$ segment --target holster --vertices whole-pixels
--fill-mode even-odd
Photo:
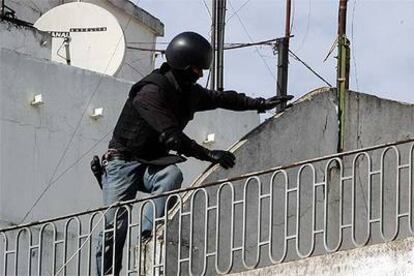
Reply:
[[[99,157],[96,155],[95,155],[90,163],[91,170],[97,181],[100,188],[102,189],[102,182],[103,168],[100,161]]]

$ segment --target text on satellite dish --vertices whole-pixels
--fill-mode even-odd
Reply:
[[[70,37],[70,33],[68,32],[52,31],[50,33],[52,37],[61,38],[63,38]]]
[[[95,27],[91,28],[70,28],[69,32],[96,32],[107,31],[107,27]]]

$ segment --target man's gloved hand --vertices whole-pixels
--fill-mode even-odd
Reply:
[[[260,113],[264,113],[267,110],[275,108],[278,104],[289,101],[289,100],[293,99],[294,96],[292,95],[284,95],[282,96],[274,96],[267,99],[262,98],[258,98],[259,102],[258,112]]]
[[[232,168],[235,164],[235,158],[234,154],[228,151],[218,150],[213,150],[208,152],[209,160],[213,163],[218,163],[225,169]]]

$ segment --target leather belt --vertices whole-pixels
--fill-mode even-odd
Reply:
[[[104,154],[102,157],[102,160],[104,164],[107,162],[114,160],[132,161],[133,159],[130,155],[123,153],[116,149],[108,149]]]

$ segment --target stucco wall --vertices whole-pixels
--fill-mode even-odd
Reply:
[[[408,238],[401,241],[392,242],[360,248],[332,254],[309,258],[304,260],[277,265],[266,268],[235,274],[230,274],[236,276],[266,276],[268,275],[277,276],[281,275],[286,276],[300,276],[304,275],[311,276],[323,276],[334,275],[339,276],[364,275],[387,276],[385,275],[404,276],[413,274],[414,242],[413,238]]]
[[[50,60],[51,50],[51,37],[46,33],[40,32],[32,28],[17,26],[13,24],[6,21],[0,21],[0,48],[4,48],[22,53],[42,59]]]
[[[115,124],[132,83],[127,81],[60,64],[38,59],[5,49],[1,49],[0,64],[0,101],[1,105],[0,142],[1,157],[0,176],[0,218],[18,224],[39,195],[50,185],[44,196],[25,222],[86,210],[90,208],[101,206],[101,193],[89,169],[89,162],[93,154],[102,154],[106,148]],[[213,111],[199,114],[186,130],[200,144],[206,137],[206,133],[216,133],[217,140],[213,147],[222,148],[229,147],[236,139],[258,124],[258,115],[250,112],[240,113],[225,111]],[[209,162],[200,162],[191,157],[183,166],[185,180],[184,185],[190,185],[192,177],[201,173],[207,166]],[[88,116],[94,107],[104,107],[104,116],[96,121]],[[35,94],[42,94],[45,103],[39,106],[31,106],[30,102]],[[232,121],[232,129],[226,127]]]
[[[268,245],[256,246],[259,233],[261,242],[268,239],[269,227],[273,228],[272,254],[279,257],[284,246],[284,240],[288,235],[286,262],[302,258],[296,252],[297,248],[306,253],[314,240],[315,246],[312,255],[325,254],[323,235],[317,233],[313,239],[312,232],[324,228],[324,214],[327,220],[327,247],[334,248],[340,241],[338,250],[353,248],[350,225],[355,209],[355,239],[359,244],[368,236],[367,244],[381,243],[385,240],[394,238],[393,233],[399,228],[397,239],[410,236],[409,225],[414,223],[407,216],[410,206],[410,180],[408,167],[411,144],[398,146],[399,155],[392,149],[381,157],[385,149],[380,149],[369,154],[370,164],[365,155],[356,160],[354,171],[353,164],[355,155],[340,158],[342,167],[333,161],[327,169],[327,161],[313,163],[314,173],[308,166],[298,175],[299,166],[286,168],[289,189],[301,188],[289,192],[287,204],[285,182],[278,178],[270,182],[272,172],[258,176],[260,183],[256,185],[256,179],[247,189],[245,183],[246,179],[233,181],[235,200],[228,186],[221,191],[219,220],[214,205],[218,203],[217,187],[207,187],[209,212],[205,207],[205,193],[199,192],[194,198],[193,205],[188,201],[184,204],[183,211],[194,210],[191,221],[185,216],[182,221],[182,257],[192,250],[192,269],[194,273],[202,271],[205,236],[207,240],[207,252],[220,251],[219,255],[210,256],[206,274],[215,273],[214,258],[222,264],[230,263],[231,227],[234,227],[234,246],[238,248],[233,255],[232,271],[244,270],[241,250],[244,221],[246,229],[246,254],[245,259],[248,264],[253,264],[258,250],[261,256],[259,266],[269,266]],[[265,122],[241,140],[233,148],[238,162],[232,170],[225,170],[219,167],[214,168],[204,175],[196,185],[201,185],[279,166],[336,153],[338,144],[338,120],[336,94],[334,90],[320,89],[309,94],[295,102],[291,108]],[[414,110],[413,105],[392,101],[350,91],[347,97],[345,136],[345,151],[403,140],[414,136]],[[175,272],[174,262],[177,258],[177,213],[169,226],[168,233],[173,245],[167,247],[171,273]],[[268,198],[259,199],[258,194],[267,195],[274,184],[275,195],[270,204]],[[234,220],[229,219],[234,201],[243,201],[244,194],[247,200],[234,205]],[[273,209],[273,224],[269,226],[269,208]],[[220,229],[219,248],[216,247],[216,230]],[[372,220],[369,234],[366,227],[368,218]],[[206,212],[208,219],[207,235],[205,233],[205,224]],[[315,226],[312,221],[313,205],[315,209]],[[257,217],[260,218],[261,232],[257,225]],[[348,226],[341,230],[339,224]],[[327,208],[324,212],[325,196]],[[190,230],[194,240],[190,241]],[[186,264],[181,268],[187,272]],[[405,213],[398,219],[397,214]],[[342,231],[342,240],[338,235]],[[318,189],[314,183],[319,183]],[[260,212],[258,208],[261,199]]]

